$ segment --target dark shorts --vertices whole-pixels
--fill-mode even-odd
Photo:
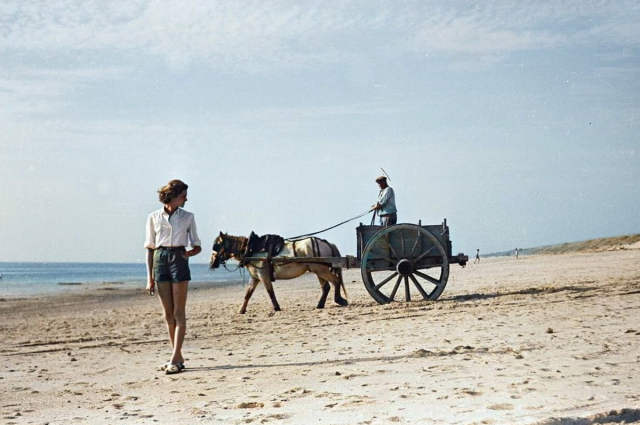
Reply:
[[[397,213],[390,213],[392,214],[385,215],[381,215],[380,218],[380,225],[387,227],[388,226],[395,225],[397,222]]]
[[[173,248],[169,249],[160,247],[154,251],[153,264],[153,274],[155,282],[171,282],[173,283],[191,280],[190,270],[189,268],[188,259],[184,258],[185,248]]]

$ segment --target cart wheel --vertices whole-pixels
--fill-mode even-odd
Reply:
[[[402,283],[405,292],[404,301],[410,302],[412,297],[427,300],[436,300],[444,290],[448,279],[449,271],[449,264],[447,252],[438,239],[429,231],[419,226],[411,224],[399,224],[382,229],[369,240],[362,254],[361,269],[362,278],[366,288],[370,294],[378,303],[383,304],[398,300],[397,295]],[[423,252],[424,246],[429,246],[427,250]]]

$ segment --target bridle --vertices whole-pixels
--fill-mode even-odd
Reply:
[[[210,269],[215,269],[222,265],[226,268],[226,263],[228,259],[233,258],[239,261],[239,267],[241,267],[243,263],[243,258],[247,248],[248,238],[244,237],[231,236],[221,233],[216,239],[212,248],[213,252],[215,252],[215,260],[210,265]]]

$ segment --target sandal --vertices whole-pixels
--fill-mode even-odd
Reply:
[[[166,371],[167,369],[171,364],[172,363],[168,362],[157,367],[157,370],[160,371]]]
[[[170,362],[168,362],[159,366],[158,366],[157,370],[160,371],[165,371],[173,364]],[[181,371],[186,369],[184,362],[180,362],[182,363],[177,363],[177,365],[181,370]]]
[[[169,365],[165,370],[165,374],[169,375],[170,374],[176,374],[181,372],[184,370],[183,367],[180,366],[180,364],[169,364]]]

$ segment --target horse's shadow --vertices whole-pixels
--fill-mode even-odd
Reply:
[[[205,372],[227,370],[260,369],[278,368],[287,367],[306,367],[334,365],[347,365],[357,363],[364,363],[380,361],[391,361],[398,360],[411,356],[409,355],[396,355],[394,356],[389,356],[365,358],[327,360],[303,362],[293,362],[273,364],[259,364],[231,365],[231,364],[215,366],[189,367],[185,372]]]
[[[205,372],[231,370],[258,369],[280,368],[287,367],[307,367],[335,365],[336,366],[376,362],[389,362],[411,358],[438,357],[465,355],[472,353],[480,355],[491,354],[495,354],[499,352],[495,350],[491,351],[482,347],[460,346],[451,349],[431,351],[420,349],[410,353],[394,355],[351,358],[347,359],[324,360],[300,362],[293,362],[270,364],[258,364],[254,363],[244,365],[230,364],[215,366],[190,367],[184,372]],[[505,349],[503,353],[512,354],[512,349]]]

